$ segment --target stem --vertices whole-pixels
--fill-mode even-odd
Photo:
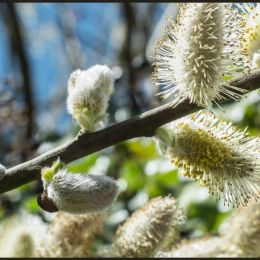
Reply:
[[[26,183],[40,178],[40,171],[43,166],[47,166],[59,157],[64,163],[68,163],[85,156],[96,152],[123,141],[138,137],[152,137],[158,127],[175,120],[202,109],[202,108],[186,100],[173,109],[173,103],[169,103],[156,108],[125,121],[110,126],[94,133],[80,133],[71,141],[45,153],[31,160],[8,169],[4,177],[0,182],[0,193],[2,193],[16,188]],[[235,79],[230,82],[231,85],[250,91],[257,90],[260,86],[260,69],[253,71],[253,73],[244,75]],[[230,100],[226,99],[223,102]]]

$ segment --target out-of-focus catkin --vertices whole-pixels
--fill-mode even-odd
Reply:
[[[224,253],[220,245],[222,240],[218,237],[203,237],[203,238],[188,240],[184,240],[175,248],[169,251],[167,251],[161,250],[156,253],[155,257],[157,258],[180,257],[213,257],[220,256]]]
[[[108,214],[105,212],[90,214],[75,215],[67,213],[62,212],[58,212],[52,221],[50,225],[47,233],[41,244],[37,249],[37,256],[42,257],[86,257],[91,256],[91,246],[97,235],[102,232],[103,224]]]
[[[240,256],[249,257],[260,257],[260,246],[259,248],[260,242],[260,202],[251,201],[246,208],[240,208],[235,211],[226,226],[226,228],[223,232],[223,236],[228,243],[230,243],[236,250],[241,252]]]
[[[156,257],[260,257],[260,250],[259,246],[260,242],[260,203],[251,200],[246,207],[241,207],[235,210],[229,220],[224,224],[223,230],[219,236],[207,236],[199,239],[183,240],[178,246],[178,247],[168,251],[164,250],[157,251]]]
[[[0,226],[1,230],[0,237],[0,257],[36,257],[36,248],[39,244],[48,226],[37,216],[23,213],[21,214],[10,217],[2,222]]]
[[[153,256],[159,247],[164,244],[164,243],[173,231],[175,228],[176,234],[180,224],[183,222],[184,218],[182,211],[177,206],[176,200],[172,197],[168,196],[169,197],[158,197],[153,199],[142,208],[133,213],[122,226],[119,227],[116,233],[116,237],[112,247],[113,247],[114,255],[118,257],[148,257]]]

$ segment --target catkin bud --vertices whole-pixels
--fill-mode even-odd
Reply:
[[[84,130],[88,132],[92,132],[97,130],[103,127],[106,121],[107,116],[106,112],[108,105],[109,100],[111,95],[113,91],[113,79],[111,70],[105,65],[96,65],[86,70],[77,70],[73,72],[70,76],[68,83],[68,90],[67,107],[68,111],[78,122]]]
[[[157,250],[173,232],[178,230],[178,226],[183,222],[184,218],[182,212],[177,208],[176,201],[173,197],[158,197],[153,199],[142,208],[133,213],[123,225],[118,228],[113,246],[115,256],[122,257],[146,257],[153,256]]]
[[[62,211],[70,213],[79,213],[77,214],[96,212],[101,211],[109,207],[113,203],[116,198],[118,194],[118,185],[112,178],[105,176],[92,175],[88,174],[72,173],[68,172],[66,169],[59,169],[57,173],[54,174],[49,171],[52,168],[44,168],[43,170],[42,177],[45,189],[46,198],[49,204],[50,200],[56,208]]]

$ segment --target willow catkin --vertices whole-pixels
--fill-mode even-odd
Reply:
[[[161,250],[157,252],[156,257],[260,257],[260,251],[259,247],[260,241],[260,203],[258,202],[250,201],[247,207],[241,207],[235,210],[229,220],[225,224],[224,229],[219,236],[213,237],[208,236],[196,239],[186,240],[181,241],[177,248],[175,248],[169,251]]]
[[[161,86],[164,90],[160,93],[163,98],[171,96],[176,106],[186,99],[203,107],[211,107],[213,103],[219,105],[219,100],[227,96],[235,100],[239,99],[244,91],[224,81],[224,75],[233,76],[237,76],[237,70],[241,70],[249,67],[245,53],[241,51],[242,47],[242,41],[239,32],[243,19],[230,6],[230,4],[218,3],[184,3],[180,5],[178,19],[172,20],[170,26],[167,27],[164,37],[158,42],[154,62],[154,70],[152,76],[155,85]]]
[[[174,249],[169,251],[165,251],[161,250],[156,253],[155,257],[162,258],[160,257],[166,258],[171,257],[175,258],[182,257],[213,257],[220,256],[224,253],[221,248],[220,244],[222,243],[221,239],[218,237],[205,237],[203,238],[190,240],[184,240]]]
[[[224,231],[223,232],[223,236],[230,245],[233,245],[234,251],[241,251],[241,256],[252,257],[260,257],[260,246],[259,248],[260,242],[260,202],[251,201],[246,208],[240,208],[235,211],[232,216],[228,222]]]
[[[36,248],[40,243],[41,239],[42,239],[47,228],[47,226],[38,216],[34,215],[30,215],[23,213],[23,214],[10,217],[2,222],[2,225],[0,225],[1,230],[0,239],[0,257],[36,257]]]
[[[54,170],[53,167],[46,167],[42,169],[42,177],[44,189],[44,197],[40,204],[44,204],[44,200],[51,201],[58,210],[74,214],[95,213],[104,210],[111,206],[117,197],[119,189],[116,181],[107,176],[95,175],[80,173],[72,173],[62,168]],[[57,163],[55,161],[53,165]]]
[[[72,214],[62,212],[58,212],[52,221],[45,237],[41,242],[41,245],[37,249],[37,256],[42,257],[86,257],[91,256],[91,246],[97,235],[101,233],[103,226],[105,220],[107,215],[106,212],[91,214],[74,215]]]
[[[202,185],[208,188],[209,192],[219,200],[223,198],[224,204],[236,206],[243,205],[245,206],[250,198],[258,198],[260,189],[260,166],[259,162],[260,154],[260,139],[256,137],[249,137],[246,128],[243,132],[231,125],[233,124],[218,119],[214,114],[206,112],[200,112],[182,118],[166,125],[162,127],[164,131],[157,130],[155,136],[162,144],[160,148],[164,155],[170,159],[173,164],[181,169],[186,177],[190,177],[197,181]],[[169,136],[167,139],[167,131]]]
[[[242,43],[242,47],[241,52],[247,54],[248,60],[253,63],[251,64],[252,68],[260,68],[259,58],[260,44],[260,5],[259,3],[253,4],[255,3],[237,3],[236,5],[238,16],[239,14],[243,21],[239,30],[238,37],[239,41]],[[242,38],[242,40],[239,39]]]
[[[88,132],[93,132],[101,128],[105,125],[107,115],[106,111],[110,97],[114,89],[112,71],[105,65],[95,65],[86,70],[77,70],[71,73],[70,77],[68,81],[68,88],[67,107],[68,111],[78,122],[81,125],[82,129]]]
[[[173,229],[177,230],[179,225],[181,224],[184,218],[182,212],[177,208],[176,201],[173,197],[167,196],[169,197],[158,197],[153,199],[142,208],[133,213],[122,226],[118,228],[114,242],[112,247],[114,252],[114,255],[118,257],[147,257],[152,256],[165,241]]]

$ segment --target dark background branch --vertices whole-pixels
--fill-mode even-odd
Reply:
[[[30,75],[30,71],[27,59],[26,54],[21,28],[19,25],[18,17],[16,9],[15,4],[11,2],[7,2],[6,5],[8,12],[7,18],[10,29],[10,39],[14,52],[17,53],[17,57],[18,57],[23,78],[23,84],[22,84],[25,102],[26,104],[26,112],[28,123],[27,121],[26,138],[28,141],[32,137],[34,128],[34,113],[35,109],[33,100],[32,87]]]
[[[122,12],[125,18],[126,29],[125,32],[124,40],[121,51],[120,55],[120,59],[123,65],[128,73],[128,80],[129,94],[131,99],[132,107],[134,113],[140,113],[140,109],[136,99],[136,87],[137,79],[135,75],[134,70],[132,63],[134,56],[132,48],[132,40],[133,32],[134,32],[136,28],[136,24],[134,12],[135,12],[134,8],[133,3],[126,2],[121,4],[122,10]]]

